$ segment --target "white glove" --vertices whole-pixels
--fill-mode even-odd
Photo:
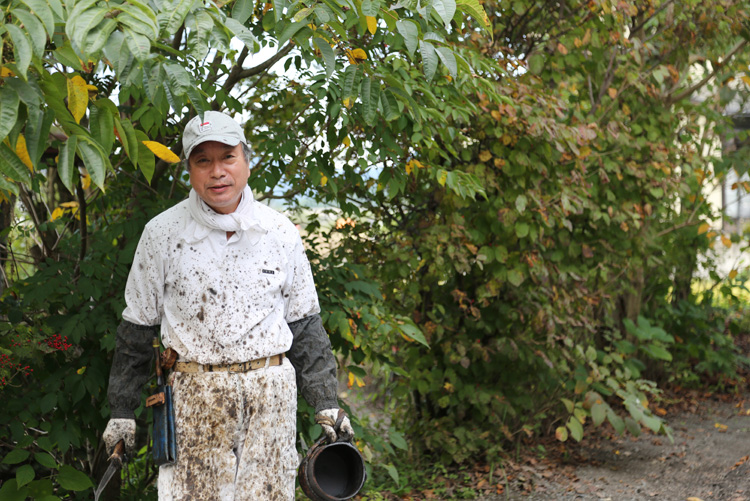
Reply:
[[[319,411],[315,417],[316,423],[320,424],[331,443],[338,441],[351,441],[354,435],[354,431],[351,425],[349,418],[343,412],[343,410],[336,408],[332,408]],[[339,426],[336,430],[336,423],[339,417],[340,411],[343,415]]]
[[[134,419],[113,418],[109,420],[102,437],[105,443],[108,454],[112,453],[116,444],[122,439],[125,444],[125,450],[128,455],[132,455],[135,445],[136,423]]]

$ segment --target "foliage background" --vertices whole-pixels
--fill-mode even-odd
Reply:
[[[404,476],[411,468],[470,460],[501,461],[510,450],[546,434],[573,441],[606,422],[618,432],[671,432],[654,405],[664,384],[729,384],[744,360],[732,338],[746,327],[743,269],[719,275],[716,250],[748,245],[742,228],[724,224],[721,211],[705,194],[734,170],[740,180],[731,190],[747,191],[747,135],[727,111],[747,109],[750,12],[740,1],[582,1],[475,0],[255,2],[11,0],[4,6],[0,100],[1,286],[0,375],[4,405],[0,412],[0,499],[86,499],[107,463],[100,437],[109,415],[105,396],[115,330],[123,307],[122,290],[144,222],[187,196],[186,175],[179,160],[181,127],[195,114],[216,108],[241,116],[255,155],[250,183],[260,199],[286,209],[302,225],[315,271],[325,323],[340,359],[342,378],[389,417],[383,422],[359,415],[357,442],[371,465],[369,490],[408,491]],[[139,410],[139,452],[124,477],[123,499],[153,497],[154,469],[148,457],[148,415]],[[309,444],[321,433],[300,401],[300,441]],[[279,60],[285,72],[270,70]]]

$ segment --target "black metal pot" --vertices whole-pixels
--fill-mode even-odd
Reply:
[[[328,443],[328,439],[324,437],[312,446],[303,460],[299,468],[299,481],[304,492],[312,501],[339,501],[348,500],[355,496],[361,489],[366,479],[365,462],[359,450],[352,444],[344,441],[340,442]]]

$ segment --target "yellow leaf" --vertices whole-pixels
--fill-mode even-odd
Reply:
[[[700,498],[696,497],[689,497],[685,500],[688,501],[704,501]]]
[[[87,173],[81,178],[82,186],[84,189],[88,189],[91,183],[91,178],[89,174]]]
[[[374,36],[377,30],[377,21],[375,17],[369,16],[365,16],[368,29],[368,31]]]
[[[86,366],[83,366],[77,370],[77,374],[82,375],[86,370]]]
[[[21,134],[20,134],[17,141],[15,151],[17,155],[26,166],[33,172],[34,168],[27,149],[25,137]]]
[[[630,115],[631,113],[631,111],[628,105],[623,103],[622,110],[625,115]]]
[[[61,204],[60,206],[66,208],[75,208],[79,207],[79,202],[75,201],[70,201],[72,202],[66,202]]]
[[[721,236],[721,240],[724,246],[728,248],[731,248],[732,244],[731,240],[727,237],[723,235]]]
[[[714,426],[715,426],[715,428],[722,432],[727,431],[728,427],[728,426],[717,422]]]
[[[591,148],[587,146],[584,146],[580,148],[578,158],[582,158],[581,159],[585,158],[591,154]]]
[[[451,393],[454,391],[454,387],[450,382],[446,382],[444,385],[444,389],[449,392]]]
[[[176,163],[180,161],[180,158],[175,154],[167,147],[158,142],[154,141],[141,141],[154,155],[163,160],[169,163]]]
[[[89,97],[87,85],[83,78],[76,74],[73,78],[67,80],[68,104],[68,108],[78,124],[85,114],[88,104]]]
[[[614,99],[617,95],[617,90],[613,88],[609,88],[608,91],[610,98]]]
[[[405,170],[407,174],[411,174],[412,170],[413,172],[414,165],[413,160],[408,162],[407,162],[405,166]]]
[[[350,64],[357,64],[367,59],[367,55],[363,49],[358,48],[353,50],[347,50],[346,53],[349,60]]]
[[[325,186],[327,183],[328,179],[324,174],[321,178],[320,182],[321,186]]]
[[[740,78],[746,83],[746,85],[750,86],[750,77],[746,76],[748,75],[744,75]]]
[[[445,184],[447,180],[447,172],[444,171],[440,173],[437,179],[438,183],[442,186],[445,186]]]
[[[0,78],[11,77],[9,76],[14,76],[14,73],[9,69],[5,67],[2,67],[0,70]]]
[[[698,233],[699,235],[705,233],[710,229],[710,225],[708,223],[704,223],[699,226]]]
[[[500,121],[502,118],[502,114],[497,110],[492,110],[490,114],[496,121]]]
[[[738,275],[738,271],[733,269],[734,270],[731,270],[728,276],[729,276],[729,279],[733,279]]]
[[[485,162],[489,161],[492,157],[492,155],[489,151],[485,150],[481,152],[480,151],[479,158],[481,162]]]
[[[58,207],[53,210],[50,220],[54,221],[58,219],[63,216],[64,212],[64,208]]]
[[[353,104],[351,99],[348,97],[346,98],[344,98],[342,102],[344,106],[348,109],[350,109],[351,108]]]
[[[347,147],[349,147],[351,146],[351,142],[349,137],[347,135],[343,140],[343,144]]]
[[[706,237],[709,239],[710,239],[714,238],[717,234],[716,232],[712,231],[711,231],[707,233]]]
[[[347,385],[350,389],[354,384],[356,376],[351,372],[349,372],[348,375],[348,381]]]
[[[557,46],[557,50],[563,55],[567,55],[568,51],[566,47],[561,43],[558,43]]]

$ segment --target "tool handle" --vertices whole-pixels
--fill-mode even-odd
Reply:
[[[160,354],[160,346],[158,337],[154,336],[152,345],[154,349],[156,368],[157,385],[163,385],[163,377],[161,365]]]
[[[122,462],[123,457],[125,452],[125,443],[122,439],[117,442],[109,459],[110,461],[114,460]]]

